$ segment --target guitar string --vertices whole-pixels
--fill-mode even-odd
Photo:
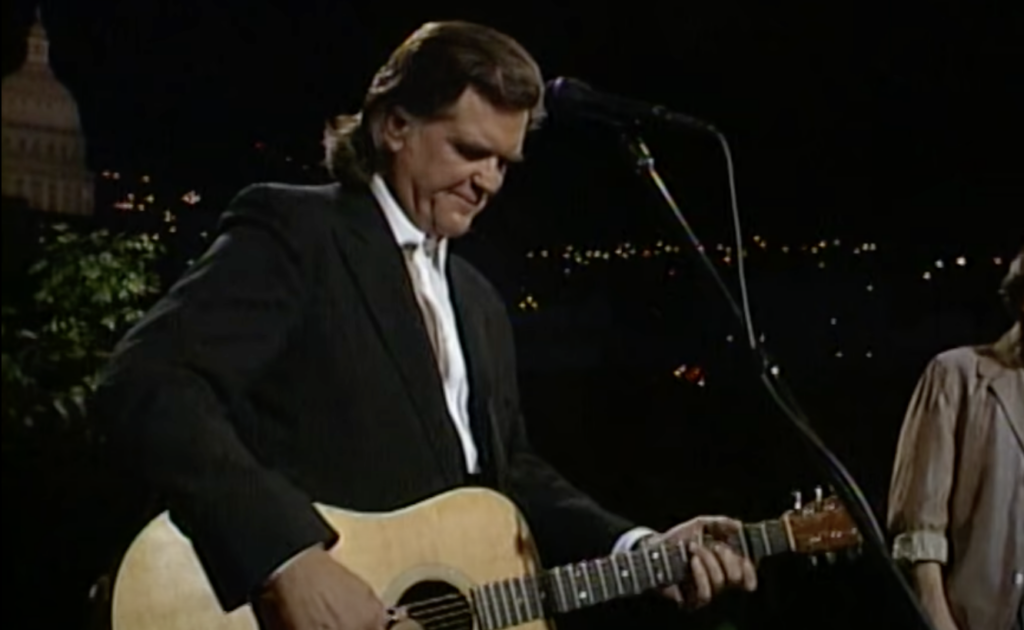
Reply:
[[[433,626],[430,621],[425,621],[425,630],[441,630],[455,628],[466,628],[467,622],[469,625],[467,630],[472,628],[472,616],[467,614],[467,618],[454,620]]]
[[[457,612],[446,614],[427,617],[417,617],[413,619],[418,622],[426,626],[428,630],[436,630],[441,628],[457,626],[467,622],[472,623],[473,616],[470,610],[462,610]],[[441,622],[436,625],[435,622]]]
[[[407,605],[405,609],[410,612],[424,606],[434,605],[443,602],[455,602],[456,599],[461,601],[466,599],[462,594],[452,594],[443,596],[417,601]]]

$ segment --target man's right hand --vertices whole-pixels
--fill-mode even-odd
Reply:
[[[386,626],[385,606],[362,579],[332,559],[327,551],[320,547],[302,553],[277,574],[253,603],[253,609],[262,630],[384,630]]]

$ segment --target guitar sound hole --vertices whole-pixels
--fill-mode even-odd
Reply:
[[[405,606],[413,622],[393,626],[393,630],[473,630],[472,610],[469,601],[458,589],[447,583],[438,581],[424,581],[414,585],[404,592],[398,602],[399,606]]]

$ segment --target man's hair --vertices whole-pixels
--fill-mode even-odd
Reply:
[[[383,156],[373,140],[374,125],[380,125],[388,114],[399,108],[413,117],[429,120],[441,116],[455,103],[467,88],[472,88],[495,108],[513,112],[529,110],[534,127],[543,119],[543,79],[538,64],[526,50],[512,38],[489,27],[461,21],[427,22],[408,37],[377,72],[365,96],[361,110],[358,114],[337,116],[327,127],[324,138],[325,164],[332,176],[343,183],[366,183],[376,169],[381,168]]]
[[[1024,246],[1022,246],[1017,256],[1010,264],[1008,272],[1001,284],[1000,289],[1000,293],[1007,307],[1015,318],[1020,316],[1022,302],[1024,302]]]

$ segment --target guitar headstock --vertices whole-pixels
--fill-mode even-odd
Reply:
[[[803,503],[799,493],[794,493],[797,505],[782,516],[790,534],[794,553],[814,556],[824,554],[829,560],[833,560],[837,552],[854,550],[860,546],[862,538],[855,523],[842,503],[833,495],[824,498],[821,488],[816,488],[814,501]]]

